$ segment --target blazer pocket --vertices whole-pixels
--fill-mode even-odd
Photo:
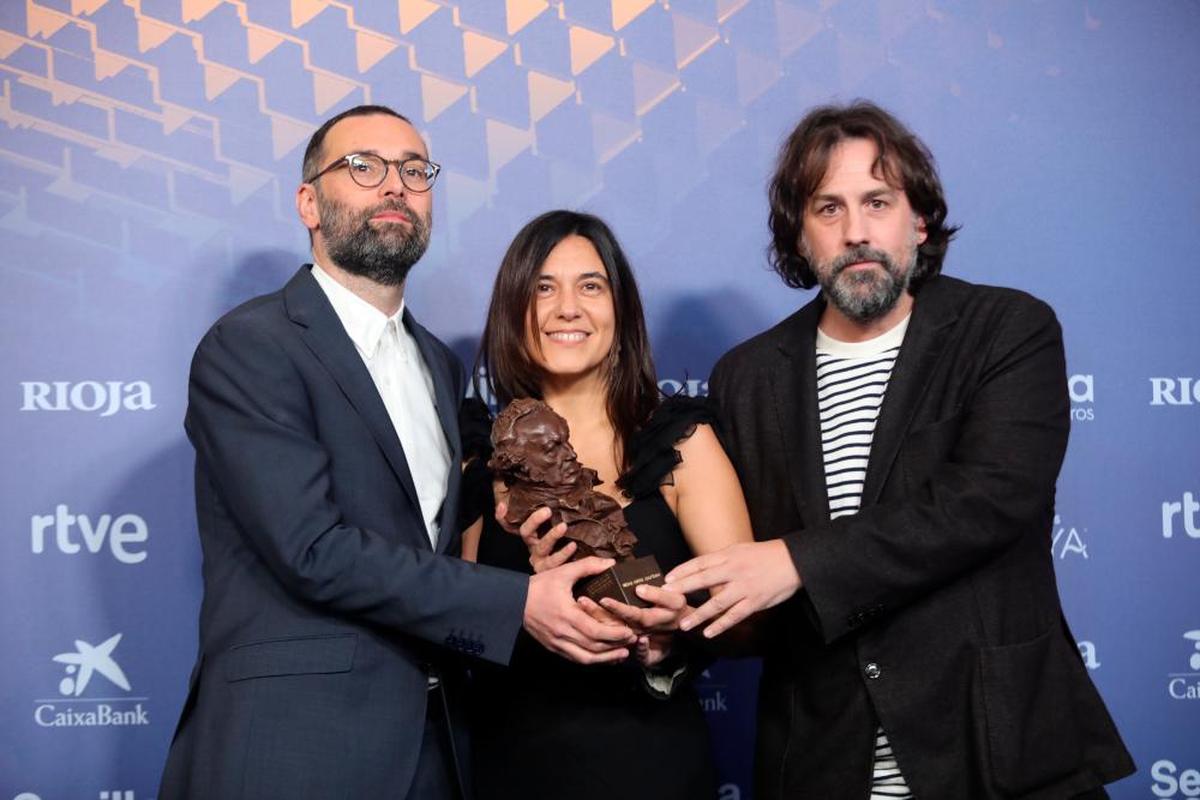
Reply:
[[[1050,630],[1030,641],[1014,645],[980,649],[980,659],[988,741],[993,777],[997,785],[1008,793],[1020,795],[1050,783],[1076,770],[1083,754],[1073,700],[1078,659],[1065,649],[1060,626],[1056,623]]]
[[[291,675],[344,673],[352,669],[358,636],[351,633],[266,640],[235,646],[226,655],[224,672],[226,680],[231,682],[254,678]]]

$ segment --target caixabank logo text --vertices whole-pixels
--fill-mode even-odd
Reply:
[[[1186,631],[1182,635],[1183,641],[1187,643],[1185,647],[1187,653],[1185,662],[1187,666],[1187,670],[1168,673],[1167,692],[1171,700],[1182,701],[1200,701],[1200,629]]]
[[[39,726],[46,728],[100,728],[146,726],[150,723],[147,697],[135,696],[129,678],[117,659],[116,650],[122,639],[122,633],[116,633],[95,645],[81,639],[74,640],[74,648],[50,656],[48,661],[61,666],[60,678],[57,684],[57,697],[45,697],[34,701],[33,721]]]

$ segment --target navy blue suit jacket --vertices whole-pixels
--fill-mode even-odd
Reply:
[[[159,798],[403,798],[413,776],[422,738],[429,673],[441,674],[452,706],[457,652],[505,664],[522,621],[528,577],[460,561],[455,520],[461,473],[451,468],[436,553],[428,541],[409,467],[413,454],[405,453],[369,373],[323,292],[306,266],[280,291],[248,302],[219,320],[200,342],[192,364],[186,429],[196,451],[195,487],[204,583],[198,659],[163,778]],[[437,410],[456,466],[461,457],[457,418],[466,377],[455,355],[405,313],[404,320],[434,378]]]

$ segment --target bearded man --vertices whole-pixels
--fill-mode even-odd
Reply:
[[[531,577],[461,561],[456,519],[462,460],[457,418],[465,386],[464,370],[450,350],[416,322],[404,304],[405,277],[429,244],[433,185],[441,167],[430,161],[424,140],[406,118],[386,107],[360,105],[323,123],[307,146],[296,204],[300,219],[310,232],[313,258],[280,291],[248,302],[220,319],[201,340],[193,360],[185,427],[196,452],[195,493],[204,564],[199,654],[163,777],[159,798],[433,798],[437,800],[469,796],[458,704],[463,655],[506,664],[521,625],[546,647],[585,664],[624,659],[634,635],[624,626],[599,624],[574,604],[571,584],[612,564],[594,557]]]
[[[1132,761],[1091,681],[1063,617],[1049,548],[1056,481],[1068,438],[1069,406],[1061,329],[1049,306],[1024,293],[938,276],[955,228],[946,225],[947,208],[932,158],[924,145],[894,117],[870,102],[816,108],[803,119],[784,145],[770,191],[774,266],[790,287],[821,286],[818,297],[782,323],[733,349],[716,366],[709,381],[759,541],[694,559],[668,574],[666,589],[723,589],[680,624],[712,636],[765,608],[760,631],[768,645],[760,690],[755,796],[767,800],[790,798],[1058,798],[1106,796],[1101,786],[1134,771]]]

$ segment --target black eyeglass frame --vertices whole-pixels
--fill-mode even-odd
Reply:
[[[353,170],[349,170],[350,176],[356,185],[366,189],[375,188],[381,185],[386,181],[389,167],[394,167],[403,185],[410,191],[418,193],[423,193],[432,189],[441,170],[441,165],[419,156],[413,156],[402,159],[387,159],[375,153],[351,153],[337,159],[304,182],[312,183],[321,177],[342,166],[350,167],[354,158],[368,158],[375,159],[383,163],[384,167],[378,182],[371,184],[363,184]],[[417,160],[428,165],[432,168],[432,173],[427,177],[428,185],[422,189],[413,187],[405,180],[404,165]]]

